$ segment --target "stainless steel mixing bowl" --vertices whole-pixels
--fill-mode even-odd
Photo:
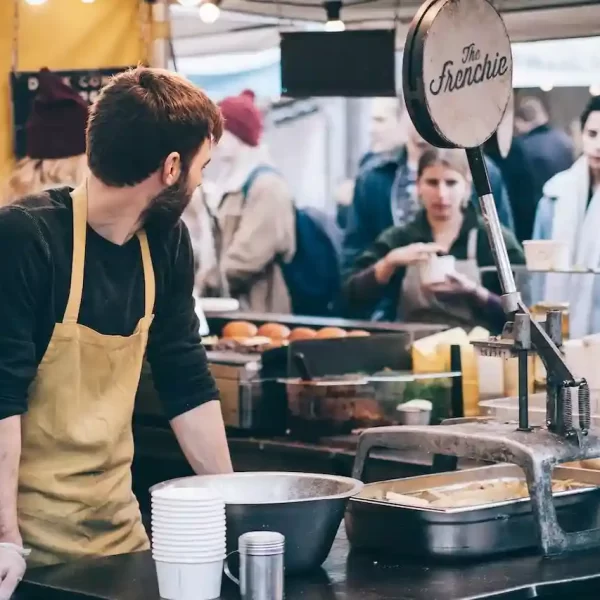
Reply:
[[[344,514],[348,499],[361,491],[363,483],[355,479],[333,475],[284,472],[246,472],[222,475],[196,476],[170,480],[152,487],[151,492],[167,486],[184,487],[208,487],[217,491],[226,502],[227,540],[227,553],[237,550],[239,536],[249,531],[266,530],[281,532],[285,537],[285,566],[287,574],[301,573],[319,567],[327,558]]]

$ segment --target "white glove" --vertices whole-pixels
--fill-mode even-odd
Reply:
[[[23,548],[14,544],[4,543],[0,543],[0,600],[10,600],[16,588],[24,576],[26,569],[26,562],[24,557],[28,555],[29,551],[24,550]]]

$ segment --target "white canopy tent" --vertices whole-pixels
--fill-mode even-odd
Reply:
[[[322,0],[222,0],[220,20],[213,24],[206,24],[201,21],[197,8],[186,8],[172,0],[171,16],[174,51],[182,65],[188,59],[211,54],[254,52],[271,49],[279,45],[279,30],[322,27],[326,19]],[[583,37],[600,35],[600,2],[596,0],[495,0],[494,5],[501,10],[513,42]],[[398,27],[398,49],[402,50],[408,26],[422,0],[344,0],[341,16],[348,28]]]
[[[210,25],[200,21],[197,8],[186,8],[176,3],[171,6],[173,45],[178,70],[188,75],[217,99],[250,87],[260,96],[276,100],[280,91],[279,66],[279,33],[283,30],[324,28],[325,13],[321,0],[286,0],[279,2],[268,0],[222,0],[220,20]],[[600,0],[497,0],[493,3],[502,11],[513,45],[515,87],[595,86],[600,83],[600,36],[600,18]],[[271,118],[277,122],[277,127],[267,127],[267,141],[280,169],[289,181],[299,202],[330,209],[337,184],[354,173],[358,158],[368,147],[368,109],[363,100],[323,99],[315,101],[316,111],[299,111],[302,117],[294,118],[295,107],[272,111]],[[397,50],[401,53],[408,26],[422,0],[344,0],[341,16],[348,28],[397,27]],[[302,138],[302,144],[290,144],[289,139]]]

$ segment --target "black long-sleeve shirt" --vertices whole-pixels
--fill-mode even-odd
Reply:
[[[49,343],[55,324],[63,320],[70,287],[73,237],[73,211],[69,188],[61,188],[23,199],[17,204],[0,209],[0,419],[26,412],[28,390]],[[150,329],[147,353],[155,385],[168,418],[172,418],[204,403],[218,398],[218,392],[208,367],[205,351],[200,342],[199,329],[192,293],[194,276],[192,247],[186,226],[181,222],[169,232],[147,231],[156,282],[155,317]],[[144,312],[144,278],[139,242],[136,236],[121,246],[111,243],[88,226],[87,231],[83,295],[78,322],[104,335],[131,335]]]

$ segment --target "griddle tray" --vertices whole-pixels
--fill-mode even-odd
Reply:
[[[535,523],[529,498],[525,498],[473,507],[464,507],[440,510],[423,507],[411,507],[369,498],[390,490],[402,494],[464,483],[511,478],[525,479],[521,469],[513,465],[503,464],[473,469],[380,482],[366,485],[358,496],[350,499],[345,518],[346,528],[351,546],[356,549],[419,557],[476,559],[536,548],[538,543]],[[600,488],[600,472],[566,467],[556,467],[553,479],[566,479],[592,486],[554,494],[554,503],[560,525],[568,532],[592,529],[600,524]]]

